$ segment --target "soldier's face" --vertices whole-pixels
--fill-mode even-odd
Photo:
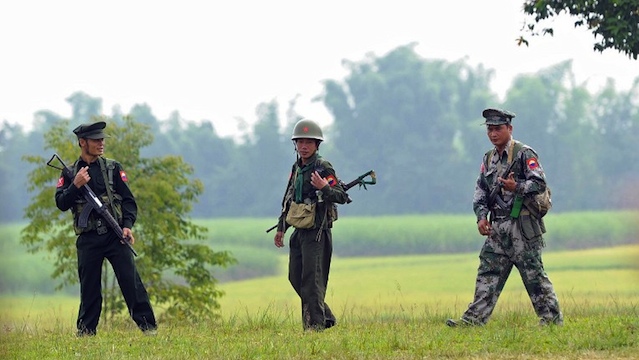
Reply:
[[[303,162],[313,156],[317,150],[317,140],[305,138],[297,139],[295,141],[296,150],[301,158],[302,158]]]
[[[512,125],[506,124],[500,125],[487,125],[487,133],[488,137],[492,144],[499,148],[503,147],[507,144],[511,137],[512,133]]]
[[[104,139],[80,139],[85,141],[82,147],[83,151],[88,155],[96,157],[103,155],[104,151],[104,147],[105,141]]]

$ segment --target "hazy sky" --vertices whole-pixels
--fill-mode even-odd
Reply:
[[[151,1],[25,0],[0,3],[0,121],[23,124],[29,128],[36,111],[46,109],[64,116],[71,116],[71,106],[64,100],[74,92],[81,91],[103,99],[103,111],[109,115],[113,106],[118,104],[125,113],[136,103],[147,103],[159,119],[166,119],[175,109],[188,121],[211,120],[221,136],[237,132],[237,118],[243,118],[250,123],[256,120],[255,109],[259,103],[277,99],[283,112],[291,99],[299,93],[298,112],[327,124],[331,119],[321,103],[312,103],[311,99],[321,92],[323,79],[341,79],[347,74],[341,60],[361,61],[368,52],[380,56],[401,45],[416,42],[418,52],[423,58],[457,60],[465,58],[473,65],[481,63],[496,72],[492,88],[501,95],[506,91],[514,75],[533,72],[568,59],[573,59],[573,70],[579,83],[586,81],[594,90],[608,78],[614,78],[619,89],[627,89],[639,74],[639,63],[613,50],[593,52],[593,36],[584,28],[573,28],[571,19],[564,15],[555,24],[555,37],[528,37],[532,44],[528,48],[515,45],[525,17],[521,11],[523,0],[458,0],[436,1],[399,0],[388,1],[352,0],[296,1],[292,0],[248,1]]]

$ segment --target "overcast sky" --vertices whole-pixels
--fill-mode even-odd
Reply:
[[[524,0],[458,0],[436,1],[399,0],[388,1],[352,0],[296,1],[292,0],[248,1],[151,1],[25,0],[0,3],[0,121],[23,124],[29,129],[35,112],[46,108],[68,118],[72,109],[65,99],[74,92],[81,91],[103,99],[103,111],[109,115],[113,106],[118,104],[125,113],[136,103],[147,103],[159,119],[166,119],[175,109],[188,121],[211,120],[221,136],[237,133],[237,118],[255,122],[255,108],[260,103],[276,99],[284,112],[290,99],[299,94],[298,112],[326,124],[332,120],[321,103],[312,103],[311,99],[321,92],[321,80],[342,79],[346,74],[341,60],[361,61],[368,52],[380,56],[399,46],[415,42],[420,55],[429,59],[468,60],[471,65],[483,64],[497,73],[491,86],[502,96],[516,74],[533,72],[568,59],[573,59],[573,70],[579,83],[587,82],[593,91],[608,78],[615,78],[618,89],[627,89],[639,74],[639,63],[613,50],[593,52],[593,36],[584,28],[573,28],[571,19],[564,15],[556,23],[555,36],[529,38],[531,47],[518,47],[514,40],[520,36],[524,17],[521,8]]]

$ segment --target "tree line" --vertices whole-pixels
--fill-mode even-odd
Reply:
[[[594,93],[588,90],[587,83],[577,83],[569,60],[533,73],[516,76],[502,101],[489,87],[495,70],[467,64],[466,60],[450,61],[423,58],[415,52],[413,43],[396,48],[383,56],[369,55],[358,61],[344,61],[348,72],[344,79],[325,79],[322,92],[317,97],[333,117],[331,125],[324,129],[326,141],[320,146],[320,153],[332,162],[340,178],[346,182],[371,169],[376,170],[378,183],[367,191],[351,189],[353,203],[340,207],[340,214],[371,215],[446,213],[467,213],[472,211],[472,193],[482,156],[491,147],[482,124],[481,111],[488,107],[501,107],[515,112],[513,136],[536,149],[553,191],[554,211],[595,210],[637,207],[639,199],[635,185],[639,179],[639,158],[633,149],[639,138],[639,76],[629,90],[617,90],[613,79]],[[257,120],[239,140],[219,136],[210,121],[195,122],[184,120],[176,110],[168,119],[158,119],[148,104],[137,104],[126,113],[116,106],[109,115],[104,113],[101,99],[78,91],[66,99],[73,111],[69,120],[47,109],[35,113],[35,126],[29,131],[5,121],[0,129],[0,195],[5,204],[0,210],[0,221],[22,221],[29,199],[27,175],[34,165],[23,161],[26,155],[50,157],[44,150],[44,136],[61,120],[69,121],[69,142],[76,142],[70,129],[101,115],[120,125],[129,117],[152,130],[153,142],[141,149],[141,156],[149,158],[168,155],[179,156],[194,169],[192,178],[200,180],[204,188],[190,215],[199,218],[226,217],[277,217],[283,192],[295,155],[290,138],[293,124],[305,115],[297,111],[294,98],[287,105],[285,119],[280,119],[280,104],[273,100],[256,106]],[[51,173],[51,183],[54,187],[58,174]],[[108,139],[105,154],[109,156]]]

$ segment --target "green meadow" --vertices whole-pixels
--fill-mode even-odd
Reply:
[[[374,257],[403,256],[415,254],[441,254],[478,252],[484,239],[478,235],[473,215],[443,215],[414,215],[367,217],[353,217],[345,216],[339,219],[334,228],[334,252],[337,257]],[[280,274],[280,257],[286,254],[286,249],[276,249],[273,244],[273,232],[266,234],[265,230],[274,224],[274,219],[261,219],[232,218],[222,219],[194,220],[197,224],[207,227],[209,231],[204,241],[216,251],[230,251],[239,263],[224,269],[218,268],[212,269],[217,279],[226,282]],[[547,233],[545,237],[549,251],[568,250],[618,246],[636,243],[639,236],[639,211],[607,211],[603,212],[554,213],[546,218]],[[24,224],[0,225],[0,234],[3,240],[0,244],[0,287],[3,293],[28,293],[38,292],[53,293],[56,283],[48,276],[53,270],[51,254],[30,254],[19,242],[19,234]],[[135,246],[138,252],[144,253],[144,239],[138,239]],[[77,293],[75,288],[64,289],[68,293]]]
[[[398,253],[388,256],[370,255],[348,256],[339,253],[339,247],[351,240],[346,233],[335,235],[335,251],[326,300],[338,317],[338,326],[319,333],[302,331],[299,300],[288,283],[286,272],[287,250],[272,248],[272,234],[262,234],[270,223],[260,219],[254,223],[228,219],[217,222],[211,238],[217,245],[225,226],[238,234],[233,247],[250,249],[251,241],[268,261],[272,274],[220,283],[225,295],[221,300],[220,318],[215,321],[190,324],[161,320],[158,336],[144,336],[126,316],[100,324],[96,338],[74,338],[74,328],[78,299],[72,290],[57,295],[46,290],[4,292],[0,299],[0,358],[17,359],[51,358],[150,359],[306,359],[314,357],[339,359],[639,359],[639,247],[634,233],[626,229],[636,222],[608,222],[608,227],[595,221],[603,216],[599,214],[583,226],[601,237],[602,246],[557,246],[562,241],[548,237],[548,248],[544,255],[545,266],[558,294],[565,317],[564,327],[539,327],[518,272],[514,269],[488,326],[476,328],[447,328],[443,322],[450,317],[458,318],[472,299],[481,238],[473,237],[475,250],[462,252]],[[30,265],[46,279],[46,256],[20,253],[20,245],[6,246],[2,245],[3,279],[7,279],[3,263],[9,253],[13,258],[41,256]],[[400,247],[418,237],[410,232],[392,236],[379,229],[367,233],[373,243],[385,242]],[[446,221],[458,221],[453,218],[429,219],[416,217],[410,223],[418,232]],[[559,234],[571,222],[565,220],[548,223]],[[6,234],[20,230],[0,227]],[[162,312],[162,304],[154,304],[158,313]],[[584,234],[590,245],[593,234]],[[398,220],[378,222],[387,226]],[[438,232],[432,229],[432,237],[438,240]],[[337,224],[346,228],[348,221]],[[23,276],[26,281],[36,275]],[[234,239],[229,232],[224,237]]]
[[[280,258],[280,275],[221,284],[226,294],[221,302],[220,320],[214,322],[196,324],[162,323],[158,336],[145,338],[126,317],[100,326],[98,337],[77,339],[73,336],[77,297],[35,294],[1,297],[2,358],[73,358],[80,357],[162,359],[279,359],[283,358],[304,359],[316,356],[337,359],[383,359],[458,358],[489,359],[536,358],[593,359],[636,358],[639,353],[639,245],[629,245],[620,247],[546,253],[546,267],[559,295],[565,317],[564,327],[539,327],[517,271],[513,272],[490,323],[486,327],[451,329],[443,324],[447,317],[458,317],[472,298],[477,258],[475,253],[334,259],[327,300],[338,317],[338,326],[321,333],[303,332],[301,328],[299,302],[287,281],[285,273],[285,255]]]

